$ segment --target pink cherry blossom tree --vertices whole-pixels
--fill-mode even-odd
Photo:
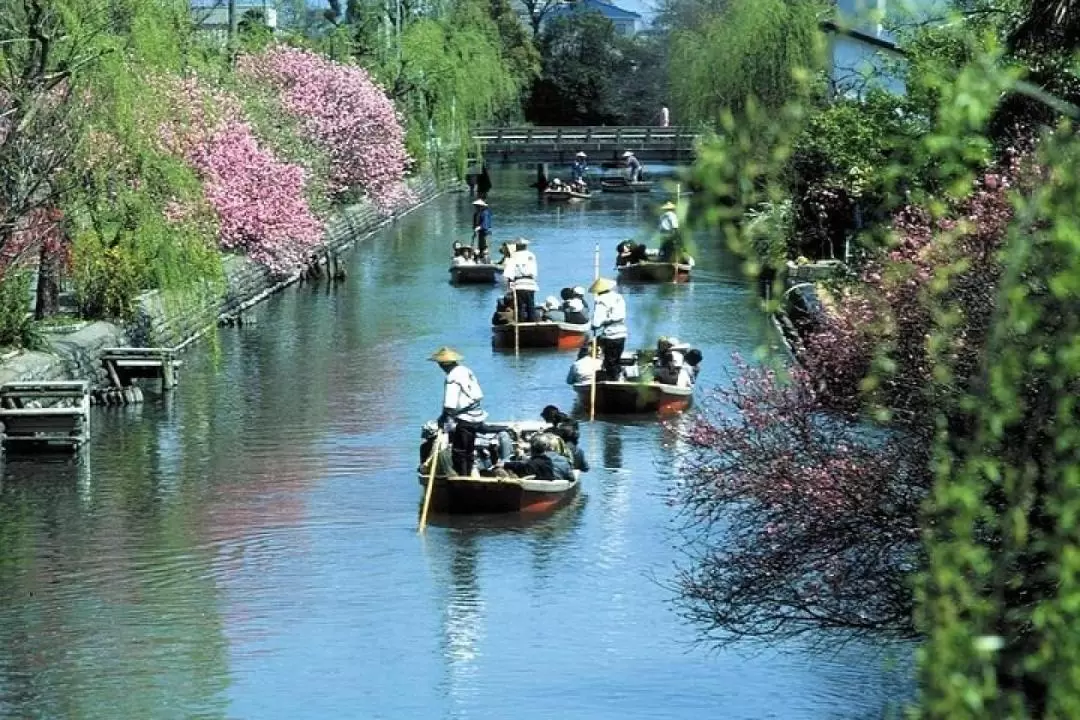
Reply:
[[[671,501],[679,508],[692,560],[678,576],[680,606],[685,615],[718,641],[763,636],[776,639],[825,630],[842,635],[870,634],[906,638],[913,636],[911,594],[907,580],[919,563],[918,511],[929,482],[925,448],[903,434],[878,434],[857,423],[856,416],[828,411],[822,404],[806,371],[796,367],[786,378],[767,368],[748,366],[736,357],[737,378],[713,393],[691,416],[673,421],[676,483]]]
[[[160,78],[158,84],[171,106],[170,120],[161,127],[159,135],[165,148],[183,158],[193,166],[203,181],[205,196],[218,215],[221,248],[244,253],[275,273],[286,273],[302,265],[322,240],[324,225],[311,211],[305,198],[306,175],[303,167],[279,161],[270,150],[260,145],[250,125],[245,121],[235,97],[192,76],[184,79]],[[175,216],[183,209],[170,206],[167,211]]]
[[[403,181],[410,162],[405,146],[405,133],[401,119],[392,102],[363,68],[336,62],[306,50],[283,46],[274,46],[261,53],[241,55],[237,62],[237,72],[242,77],[271,87],[279,94],[282,108],[299,121],[302,132],[326,151],[330,158],[332,188],[339,193],[352,188],[362,190],[382,211],[391,211],[409,199],[409,192]]]

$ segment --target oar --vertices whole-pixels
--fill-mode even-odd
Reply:
[[[443,431],[440,428],[437,433],[430,456],[431,468],[429,473],[423,506],[418,529],[418,533],[423,533],[426,527],[427,518],[435,480],[435,476],[444,435]]]
[[[595,330],[593,330],[592,346],[591,353],[593,364],[593,372],[590,390],[590,422],[594,421],[595,417],[595,406],[597,374],[595,363],[598,353],[598,343]],[[599,243],[596,243],[594,253],[594,283],[599,277],[600,249]],[[595,310],[598,294],[594,291],[593,296],[594,304],[593,313]]]

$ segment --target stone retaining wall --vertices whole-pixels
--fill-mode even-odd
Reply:
[[[193,294],[186,298],[163,298],[159,291],[146,292],[140,297],[137,320],[126,329],[107,322],[94,322],[72,333],[50,333],[46,335],[47,352],[23,351],[0,361],[0,382],[73,379],[90,379],[95,386],[106,381],[100,362],[102,348],[121,346],[186,346],[215,326],[220,318],[231,316],[299,280],[300,272],[284,277],[275,277],[245,257],[226,256],[224,260],[226,280],[224,297],[219,291]],[[405,210],[390,216],[381,215],[369,204],[363,203],[339,209],[328,221],[323,251],[334,253],[339,252],[437,196],[445,189],[460,186],[460,182],[446,176],[437,178],[433,172],[423,172],[408,182],[418,201]]]

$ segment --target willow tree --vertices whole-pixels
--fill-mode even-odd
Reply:
[[[814,0],[732,0],[715,13],[698,13],[693,17],[706,17],[699,25],[672,28],[669,70],[674,112],[688,122],[715,125],[727,109],[739,114],[750,96],[767,108],[776,108],[805,91],[805,77],[824,69],[824,39],[819,27],[824,5]]]

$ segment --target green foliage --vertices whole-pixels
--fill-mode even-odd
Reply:
[[[547,22],[540,40],[540,48],[543,59],[542,77],[534,86],[527,108],[527,116],[530,121],[541,125],[586,124],[625,124],[628,109],[623,100],[638,89],[632,80],[634,69],[627,51],[633,43],[618,35],[612,22],[598,13],[583,12],[564,15]]]
[[[299,45],[313,46],[336,59],[358,61],[377,78],[397,104],[406,119],[408,151],[415,158],[423,160],[437,147],[448,145],[459,153],[458,161],[463,167],[473,128],[499,118],[514,118],[520,110],[520,98],[539,68],[536,50],[505,0],[449,0],[419,9],[402,2],[400,22],[395,12],[387,16],[381,3],[348,0],[329,12],[327,24],[296,40]]]
[[[31,295],[32,272],[24,271],[7,272],[0,280],[0,347],[26,348],[32,350],[40,348],[42,344],[42,337],[29,310],[29,302]]]
[[[445,19],[423,18],[411,22],[401,35],[401,64],[395,67],[397,84],[405,89],[400,98],[407,110],[410,149],[417,157],[426,155],[428,138],[439,138],[465,150],[473,128],[487,121],[518,102],[524,79],[513,76],[504,63],[498,29],[478,0],[454,0]]]
[[[222,278],[220,258],[216,250],[216,228],[203,204],[201,184],[187,166],[161,149],[156,134],[164,119],[165,108],[153,79],[159,74],[203,65],[194,47],[186,2],[165,1],[149,3],[133,2],[117,7],[125,10],[123,23],[97,39],[104,52],[99,62],[78,76],[79,90],[89,101],[86,129],[77,153],[81,174],[62,204],[74,239],[72,251],[76,295],[81,308],[90,317],[128,318],[138,291],[159,287],[180,290]]]
[[[669,69],[674,112],[687,122],[714,126],[727,109],[739,114],[750,96],[766,107],[775,108],[796,98],[808,98],[824,89],[820,82],[807,83],[824,69],[825,43],[819,28],[824,6],[812,0],[789,2],[785,0],[731,0],[717,13],[694,13],[697,24],[673,28]]]
[[[733,112],[720,111],[719,135],[703,146],[692,174],[694,219],[724,235],[730,248],[746,257],[751,275],[777,249],[766,240],[784,231],[784,202],[815,182],[865,200],[874,211],[869,223],[881,232],[891,228],[905,242],[878,258],[888,292],[901,295],[922,318],[863,317],[854,330],[875,332],[882,352],[862,384],[869,392],[895,378],[899,350],[929,362],[924,446],[932,458],[933,481],[922,522],[924,544],[915,591],[917,627],[927,638],[919,653],[919,699],[913,718],[1071,718],[1080,715],[1080,430],[1077,396],[1080,383],[1080,227],[1073,218],[1080,199],[1080,147],[1074,119],[1062,120],[1062,103],[1022,81],[1031,74],[1030,54],[997,42],[1015,29],[1015,7],[1003,5],[997,26],[985,18],[926,30],[916,36],[905,81],[911,93],[905,100],[873,95],[820,110],[795,91],[776,111],[752,101]],[[927,220],[916,223],[890,214],[903,201],[921,204]],[[926,322],[910,347],[897,346],[897,327]],[[1043,87],[1068,87],[1077,68],[1073,67]],[[1011,135],[1001,133],[1003,116],[1026,121]],[[1032,168],[1018,161],[1040,135]],[[1000,271],[975,275],[983,284],[967,285],[977,264]],[[1003,179],[992,167],[1007,167],[1012,194],[1001,191]],[[1031,127],[1032,119],[1053,117],[1055,127]],[[1017,100],[1042,106],[1015,112]],[[926,276],[903,275],[922,263]]]

